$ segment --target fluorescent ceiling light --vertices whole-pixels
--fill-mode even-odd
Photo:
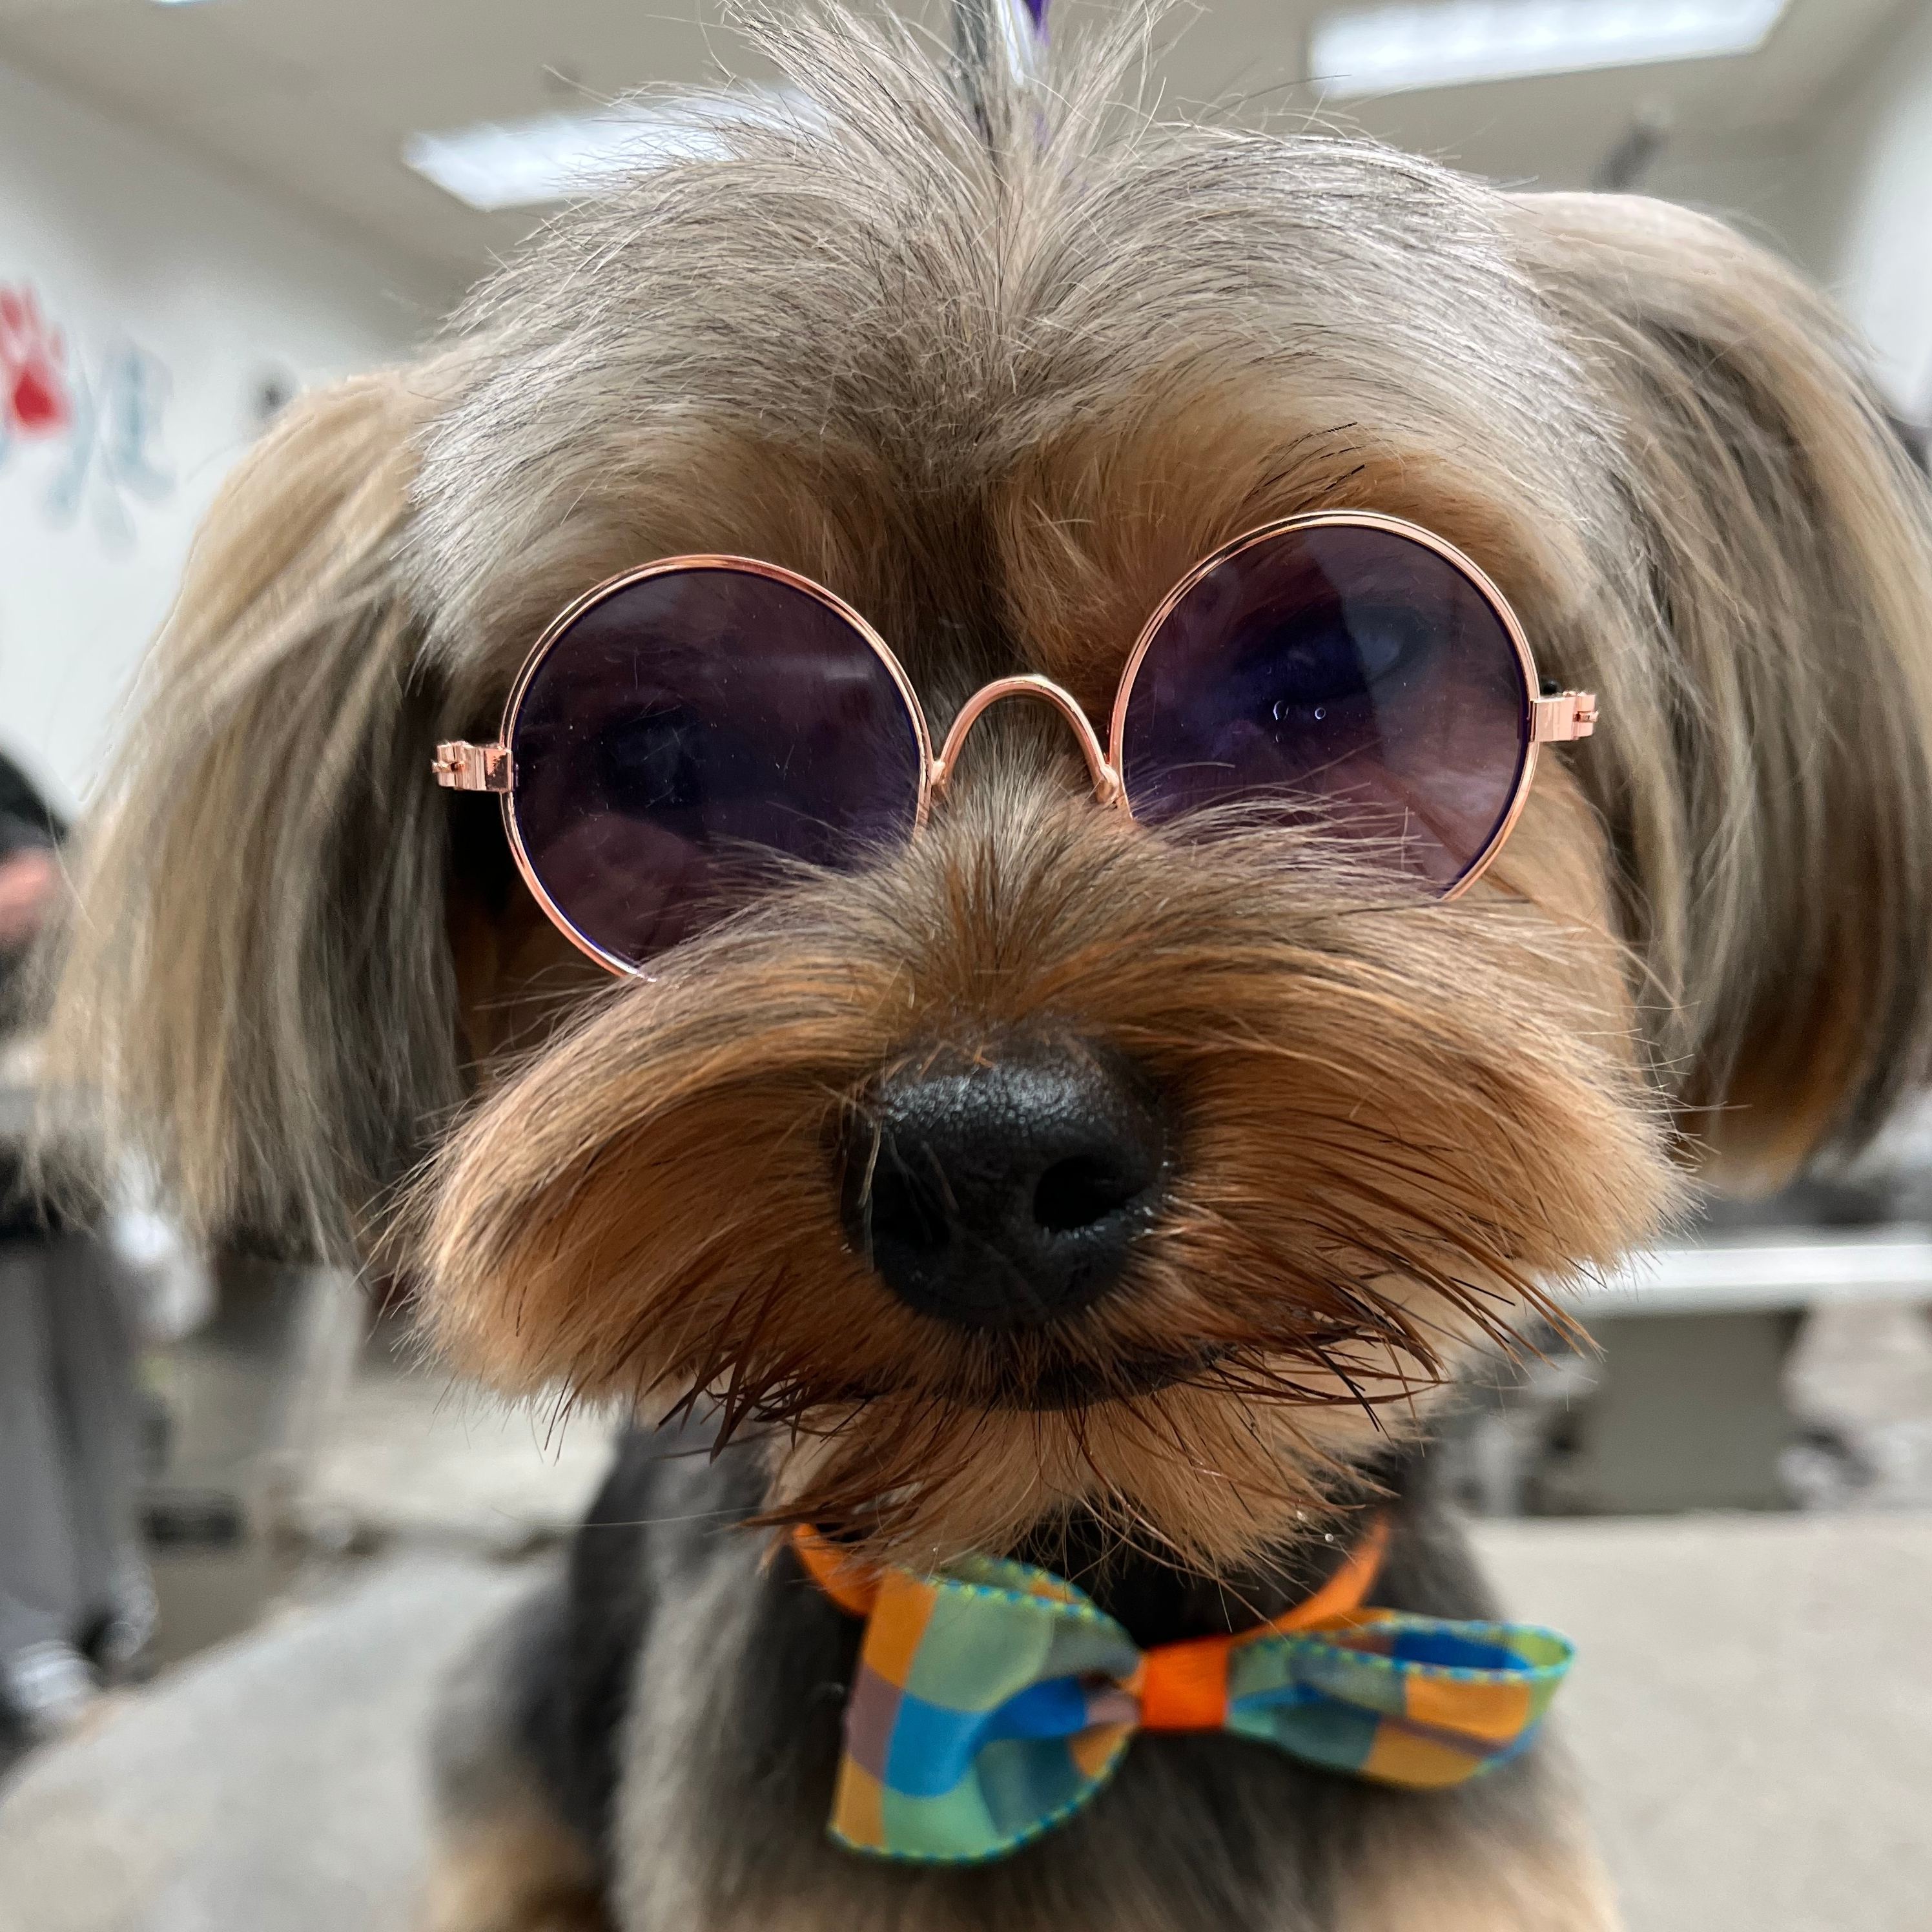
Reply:
[[[721,156],[729,151],[733,126],[806,124],[810,118],[799,96],[788,89],[746,90],[695,94],[652,104],[625,104],[584,116],[554,115],[512,122],[481,123],[452,131],[414,134],[404,143],[404,159],[410,168],[476,209],[490,211],[563,202],[594,193],[625,176],[673,160]]]
[[[1330,14],[1317,21],[1310,35],[1310,74],[1331,96],[1340,97],[1747,52],[1759,48],[1786,8],[1790,0],[1433,0],[1433,4],[1389,5]]]

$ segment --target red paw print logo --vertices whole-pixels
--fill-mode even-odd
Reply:
[[[10,428],[26,435],[48,434],[67,428],[71,418],[62,370],[65,346],[58,333],[46,326],[31,291],[0,287],[0,431]]]

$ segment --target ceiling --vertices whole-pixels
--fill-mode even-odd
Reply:
[[[722,67],[755,74],[712,0],[228,0],[164,6],[150,0],[0,0],[0,59],[254,184],[442,294],[453,294],[534,224],[530,211],[486,214],[466,207],[404,168],[399,152],[410,134],[589,106],[638,86],[712,79]],[[1795,0],[1764,47],[1750,56],[1406,93],[1348,104],[1347,118],[1382,136],[1490,175],[1560,187],[1586,184],[1645,102],[1667,103],[1679,154],[1720,158],[1728,151],[1795,146],[1808,117],[1882,53],[1892,28],[1929,0]],[[1224,103],[1240,118],[1338,116],[1304,77],[1307,26],[1336,0],[1203,0],[1175,15],[1155,70],[1168,109]],[[903,9],[941,26],[944,0],[904,0]],[[1054,13],[1108,6],[1121,0],[1064,0]]]

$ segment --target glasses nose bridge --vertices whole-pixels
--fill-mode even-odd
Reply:
[[[992,706],[1008,698],[1024,698],[1044,704],[1058,713],[1072,732],[1088,768],[1097,803],[1118,807],[1124,800],[1121,781],[1085,712],[1070,692],[1052,680],[1035,674],[998,679],[982,687],[964,702],[953,720],[932,769],[931,790],[934,800],[944,795],[965,740],[981,718]]]

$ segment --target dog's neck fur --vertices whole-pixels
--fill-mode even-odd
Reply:
[[[1426,1923],[1462,1932],[1602,1932],[1610,1922],[1559,1786],[1528,1758],[1426,1801],[1321,1773],[1234,1738],[1154,1735],[1138,1740],[1111,1787],[1081,1818],[1014,1860],[926,1873],[854,1858],[826,1838],[844,1700],[854,1674],[862,1626],[814,1587],[790,1554],[740,1526],[764,1500],[755,1454],[665,1454],[662,1444],[633,1438],[575,1545],[566,1588],[532,1602],[500,1664],[509,1707],[526,1714],[513,1761],[601,1866],[598,1891],[620,1932],[729,1932],[775,1924],[787,1932],[959,1932],[989,1924],[1043,1928],[1064,1923],[1067,1898],[1089,1900],[1086,1921],[1131,1932],[1379,1932],[1389,1923]],[[1106,1549],[1096,1524],[1070,1522],[1023,1551],[1081,1570],[1084,1545],[1104,1558],[1077,1579],[1144,1644],[1249,1625],[1304,1596],[1347,1546],[1312,1524],[1307,1546],[1282,1551],[1272,1575],[1237,1589]],[[1426,1462],[1412,1454],[1374,1472],[1391,1534],[1376,1601],[1430,1615],[1480,1618],[1492,1610],[1453,1523],[1430,1498]],[[445,1790],[474,1786],[476,1766],[444,1768]]]
[[[1278,1617],[1313,1594],[1335,1573],[1372,1516],[1364,1509],[1342,1520],[1310,1514],[1306,1535],[1282,1544],[1235,1574],[1211,1576],[1123,1542],[1119,1532],[1090,1511],[1079,1511],[1035,1531],[1008,1553],[1078,1585],[1100,1607],[1124,1627],[1140,1647],[1240,1632]],[[1406,1462],[1364,1476],[1364,1486],[1396,1497],[1414,1486],[1417,1470]]]

